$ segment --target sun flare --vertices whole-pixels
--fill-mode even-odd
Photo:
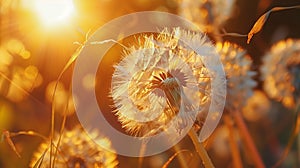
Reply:
[[[60,22],[65,21],[70,17],[74,10],[74,5],[72,0],[35,0],[34,5],[34,9],[39,17],[43,23],[47,25],[51,25],[56,24]]]

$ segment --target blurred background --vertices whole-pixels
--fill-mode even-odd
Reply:
[[[84,43],[88,32],[94,32],[102,25],[117,17],[138,11],[155,10],[179,14],[180,0],[129,0],[125,1],[117,0],[63,0],[56,6],[41,0],[0,0],[0,131],[18,132],[31,130],[39,133],[47,137],[50,130],[52,94],[56,80],[68,61],[79,46],[78,43]],[[271,167],[279,158],[289,139],[294,122],[294,116],[291,109],[287,109],[279,102],[266,98],[270,104],[265,113],[244,114],[249,130],[266,166]],[[262,82],[258,70],[262,63],[262,57],[274,43],[286,38],[300,38],[300,9],[294,9],[279,12],[275,12],[271,14],[261,32],[254,36],[250,44],[246,44],[246,38],[227,36],[223,39],[236,43],[245,49],[253,59],[252,69],[258,72],[255,78],[258,83],[256,90],[262,90]],[[233,13],[222,25],[221,29],[231,32],[242,34],[247,34],[260,15],[275,6],[287,6],[300,5],[300,0],[237,0],[234,4]],[[2,135],[0,143],[0,168],[27,167],[34,152],[43,140],[34,136],[19,135],[12,138],[14,144],[21,157],[19,158]],[[66,104],[70,103],[66,125],[67,130],[73,128],[78,122],[70,96],[70,87],[72,75],[72,65],[62,77],[57,88],[56,109],[56,125],[58,130],[61,123],[64,109]],[[231,167],[230,151],[227,144],[228,132],[221,124],[207,143],[207,149],[216,167]],[[161,167],[174,154],[175,150],[171,149],[161,154],[144,158],[144,167]],[[133,158],[118,156],[119,168],[136,167],[139,158]],[[282,167],[297,167],[297,161],[300,157],[295,150],[291,150]],[[193,168],[201,166],[201,159],[193,159],[198,156],[194,152],[191,158],[188,152],[185,157],[189,159]],[[247,151],[243,149],[241,153],[244,167],[253,167],[253,162],[247,157]],[[191,140],[187,137],[180,142],[181,149],[194,150]],[[110,121],[117,127],[121,128],[120,123],[111,115]],[[178,162],[175,158],[168,167],[180,167]],[[111,110],[108,105],[107,114]],[[208,33],[209,37],[214,35]]]

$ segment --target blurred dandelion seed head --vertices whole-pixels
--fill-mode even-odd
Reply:
[[[244,106],[242,111],[243,113],[244,118],[248,120],[249,121],[255,122],[259,121],[265,117],[267,117],[266,116],[270,110],[271,103],[263,91],[255,90],[253,94],[247,101],[246,106]]]
[[[228,140],[229,138],[229,132],[228,128],[224,125],[222,125],[218,127],[214,133],[214,137],[215,136],[212,141],[212,149],[217,155],[217,156],[226,158],[230,156],[230,149]],[[231,130],[234,131],[236,130]]]
[[[73,130],[63,132],[62,138],[60,144],[58,148],[58,152],[55,163],[55,166],[58,167],[66,168],[80,166],[78,167],[95,168],[112,168],[117,167],[118,163],[116,154],[107,151],[99,146],[97,143],[101,143],[101,146],[104,146],[113,151],[111,146],[111,142],[107,138],[101,137],[97,131],[92,131],[89,135],[85,133],[81,127],[76,126]],[[46,150],[47,150],[42,163],[42,168],[48,168],[50,160],[50,150],[48,149],[50,141],[45,141],[47,142],[42,143],[38,149],[34,154],[30,164],[31,168],[38,160]],[[53,142],[56,144],[60,134],[56,134]],[[51,155],[54,156],[54,151]]]
[[[238,46],[238,45],[227,42],[223,43],[217,43],[216,47],[218,51],[221,56],[221,61],[222,61],[227,78],[227,95],[225,109],[229,110],[236,109],[241,109],[245,104],[248,98],[252,96],[253,92],[253,88],[257,85],[256,81],[252,78],[256,75],[256,72],[251,70],[252,61],[249,55],[247,55],[245,51]]]
[[[213,32],[216,27],[220,27],[232,14],[235,4],[235,0],[183,0],[179,0],[180,4],[179,5],[179,14],[185,18],[186,18],[190,20],[194,23],[198,25],[200,29],[206,32]]]
[[[192,44],[198,48],[203,47],[204,51],[208,51],[214,48],[210,43],[206,43],[207,40],[203,34],[189,32],[176,28],[170,32],[166,29],[161,32],[155,39],[154,35],[141,37],[138,41],[138,47],[132,47],[130,51],[126,52],[124,57],[115,67],[115,71],[112,78],[112,86],[111,95],[114,101],[116,109],[115,112],[123,126],[130,134],[138,136],[152,135],[162,131],[167,124],[174,124],[179,131],[184,125],[184,123],[190,121],[191,116],[206,112],[210,104],[210,78],[208,70],[204,65],[200,56],[178,39],[184,38],[193,42]],[[177,113],[180,121],[170,122]]]
[[[260,79],[264,80],[264,89],[269,97],[273,98],[283,103],[285,107],[291,108],[295,106],[296,100],[300,98],[300,40],[287,39],[287,40],[278,42],[277,44],[274,44],[268,53],[266,53],[263,59],[263,65],[261,68],[262,78]]]

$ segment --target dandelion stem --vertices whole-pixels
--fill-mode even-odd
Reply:
[[[240,134],[245,144],[249,151],[248,153],[250,154],[252,158],[255,165],[255,167],[260,168],[265,168],[264,163],[263,163],[258,151],[256,147],[245,123],[241,115],[238,111],[233,111],[235,112],[232,112],[233,117],[238,127],[239,131]]]
[[[229,115],[225,115],[224,118],[225,123],[229,131],[229,143],[231,150],[232,157],[234,166],[236,168],[241,168],[243,167],[242,164],[240,155],[239,150],[239,149],[236,143],[234,134],[233,130],[234,130],[232,119]]]
[[[143,138],[142,142],[139,157],[138,164],[138,168],[142,168],[143,161],[145,152],[146,150],[147,143]]]
[[[202,143],[199,142],[196,134],[194,129],[191,129],[188,134],[189,134],[190,137],[195,147],[198,154],[202,160],[203,164],[204,164],[205,168],[214,168],[214,166],[209,156]]]

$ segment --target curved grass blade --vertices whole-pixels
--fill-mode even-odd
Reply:
[[[282,7],[274,7],[265,13],[261,16],[259,18],[255,23],[254,25],[248,34],[247,44],[249,44],[254,34],[258,33],[260,30],[261,32],[261,30],[269,16],[272,12],[281,11],[283,10],[294,9],[300,8],[300,5],[296,5],[298,6]]]
[[[46,152],[47,154],[48,149],[48,147],[43,153],[36,163],[34,164],[33,168],[41,168]]]
[[[66,70],[68,69],[77,58],[81,51],[85,45],[83,44],[78,48],[68,61],[59,75],[56,81],[52,97],[52,102],[55,102],[55,96],[58,84]],[[54,130],[55,116],[55,103],[52,103],[51,110],[51,129],[50,144],[54,144],[53,143]],[[52,163],[52,156],[53,150],[52,145],[50,145],[50,168],[54,167],[54,165]],[[53,159],[54,161],[55,157],[55,155]]]
[[[2,132],[2,138],[0,139],[5,139],[5,140],[8,144],[10,147],[15,153],[18,157],[19,158],[21,158],[21,156],[14,144],[11,138],[10,132],[6,130]]]

